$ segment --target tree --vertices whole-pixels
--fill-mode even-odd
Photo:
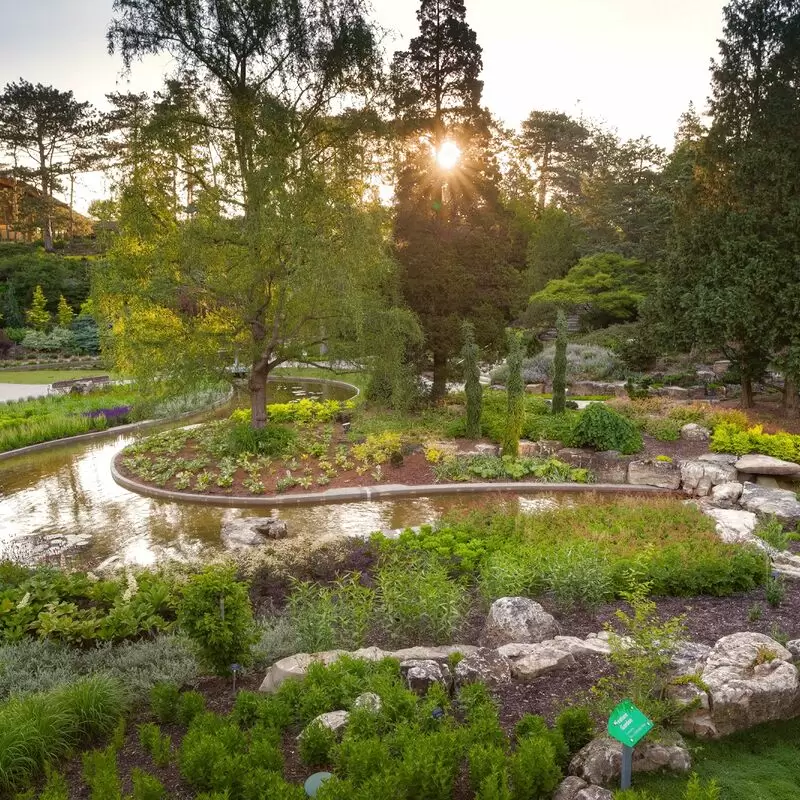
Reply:
[[[566,409],[566,385],[568,330],[566,314],[559,308],[556,322],[557,334],[553,367],[553,381],[552,414],[562,414]]]
[[[26,320],[30,326],[36,330],[43,331],[48,327],[51,321],[51,317],[46,308],[47,301],[41,286],[37,285],[34,291],[31,308],[26,311]]]
[[[502,447],[502,455],[516,457],[519,452],[519,441],[522,435],[524,423],[524,382],[522,374],[522,363],[525,352],[524,340],[520,331],[510,331],[509,336],[509,351],[507,360],[508,372],[508,377],[506,385],[507,397],[507,410]]]
[[[545,288],[531,296],[531,304],[550,304],[577,309],[588,308],[583,315],[586,321],[595,327],[602,327],[613,322],[622,322],[636,320],[639,305],[652,290],[654,281],[653,271],[648,265],[635,259],[627,259],[615,253],[603,253],[581,259],[567,274],[563,279],[550,281]]]
[[[420,35],[412,40],[408,50],[395,55],[392,67],[393,98],[398,131],[404,136],[401,142],[401,165],[397,180],[394,233],[396,257],[400,264],[403,292],[406,302],[419,318],[433,366],[432,399],[440,399],[445,393],[450,359],[459,353],[462,320],[474,322],[478,343],[498,348],[513,305],[517,274],[509,262],[513,244],[509,216],[501,207],[498,189],[499,171],[491,150],[491,132],[488,117],[481,107],[481,49],[467,21],[462,0],[423,0],[419,9]],[[442,159],[443,147],[456,157],[451,164]]]
[[[90,104],[76,101],[71,91],[62,92],[52,87],[21,80],[16,83],[9,83],[0,97],[0,140],[13,159],[15,166],[14,172],[19,178],[35,180],[40,191],[39,214],[45,251],[53,251],[53,230],[52,225],[53,193],[61,188],[60,178],[71,170],[70,162],[74,157],[75,148],[85,136],[90,114]]]
[[[466,400],[466,438],[471,439],[479,439],[481,435],[481,421],[483,388],[480,382],[479,355],[479,350],[475,340],[474,327],[471,323],[465,322],[462,327],[463,337],[464,342],[462,352]]]
[[[554,206],[545,207],[534,222],[528,242],[526,260],[528,272],[527,288],[532,292],[541,291],[550,280],[563,278],[580,258],[580,246],[582,235],[578,224],[568,213]]]
[[[743,405],[753,405],[752,383],[761,377],[772,359],[784,367],[791,382],[799,377],[795,355],[800,338],[798,285],[796,279],[796,255],[800,250],[800,236],[796,222],[800,209],[800,146],[795,135],[800,121],[800,94],[796,78],[800,68],[800,4],[793,0],[734,0],[725,7],[720,53],[712,72],[712,124],[707,136],[694,125],[688,125],[678,164],[680,180],[675,187],[675,227],[661,282],[660,305],[673,330],[689,330],[696,340],[719,349],[738,366],[741,377]]]
[[[74,317],[74,313],[63,294],[60,296],[57,311],[57,323],[59,327],[65,328],[69,328],[73,321]]]
[[[592,162],[594,155],[590,140],[590,130],[582,123],[561,112],[533,111],[522,124],[520,143],[523,152],[535,165],[539,212],[544,210],[548,202],[565,202],[580,195],[582,176]]]
[[[272,370],[287,360],[312,360],[324,344],[333,355],[339,342],[350,342],[364,335],[368,318],[382,301],[376,292],[390,266],[386,257],[380,210],[364,205],[365,188],[355,164],[353,144],[364,121],[364,106],[336,115],[345,103],[355,103],[373,83],[377,67],[374,33],[364,18],[359,0],[300,0],[287,4],[208,0],[183,5],[164,0],[114,0],[115,18],[109,31],[110,48],[120,50],[127,65],[146,53],[169,52],[183,72],[194,71],[204,88],[202,127],[221,159],[212,177],[206,171],[187,220],[169,208],[156,186],[144,179],[120,215],[128,218],[116,246],[113,303],[105,303],[119,335],[118,356],[134,361],[135,348],[148,344],[162,372],[202,370],[219,375],[237,352],[251,363],[248,383],[254,428],[266,425],[266,380]]]

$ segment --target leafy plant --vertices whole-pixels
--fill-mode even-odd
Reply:
[[[604,404],[592,403],[584,411],[573,431],[573,440],[576,445],[592,447],[599,451],[616,450],[624,454],[635,453],[642,449],[643,444],[640,433],[631,422]]]
[[[133,791],[131,800],[166,800],[167,796],[166,790],[163,784],[155,777],[135,767],[131,774],[131,778]]]
[[[508,373],[507,386],[507,408],[502,445],[502,452],[504,456],[517,457],[519,450],[519,443],[524,424],[524,384],[521,370],[524,351],[522,335],[515,331],[509,334],[509,352],[507,360]]]
[[[767,543],[771,547],[779,551],[787,550],[790,543],[798,538],[796,533],[785,531],[781,522],[774,515],[770,515],[759,520],[753,532],[757,536]]]
[[[150,755],[155,765],[159,767],[166,767],[169,763],[171,759],[171,737],[165,734],[162,734],[158,726],[152,723],[146,723],[139,726],[138,731],[139,741],[144,750]]]
[[[234,567],[208,567],[201,573],[191,577],[183,589],[182,601],[179,610],[179,624],[196,645],[201,659],[220,675],[228,674],[232,663],[248,664],[252,660],[251,648],[258,638],[253,619],[252,611],[246,585],[235,580]]]
[[[329,763],[332,749],[336,742],[335,733],[328,727],[319,722],[314,722],[306,727],[299,738],[299,752],[301,761],[308,766],[321,766]]]
[[[595,727],[588,708],[581,706],[572,706],[560,712],[555,721],[556,728],[560,731],[566,743],[570,754],[574,754],[591,741],[594,735]]]
[[[781,576],[771,575],[766,579],[765,590],[766,600],[771,607],[776,608],[780,606],[784,599],[786,594],[786,587],[784,579]]]
[[[153,686],[151,690],[151,710],[158,721],[163,724],[168,724],[174,722],[176,718],[178,702],[180,693],[177,685],[169,683],[160,683]]]
[[[93,750],[83,755],[83,777],[89,788],[89,800],[122,800],[122,785],[118,774],[117,753],[113,748],[109,747],[103,750]]]

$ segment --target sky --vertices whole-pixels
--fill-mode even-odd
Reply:
[[[483,48],[484,104],[509,126],[516,127],[533,109],[562,111],[602,121],[628,139],[646,134],[663,147],[670,148],[679,115],[692,103],[704,110],[709,88],[709,69],[722,29],[722,10],[726,0],[466,0],[467,18]],[[78,100],[88,100],[103,110],[106,92],[155,90],[161,85],[163,75],[173,67],[167,58],[154,57],[133,66],[131,76],[121,75],[121,61],[107,53],[105,33],[112,14],[112,0],[0,0],[0,87],[19,78],[72,90]],[[420,0],[372,0],[375,20],[388,32],[387,50],[403,49],[417,32],[416,12]],[[108,189],[102,175],[83,178],[78,186],[76,207],[81,211]]]

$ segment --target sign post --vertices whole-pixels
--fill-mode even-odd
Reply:
[[[623,752],[621,776],[621,789],[627,789],[631,787],[632,777],[633,750],[636,745],[653,727],[653,722],[649,719],[629,700],[625,700],[614,709],[609,717],[607,730],[610,736],[623,745]]]

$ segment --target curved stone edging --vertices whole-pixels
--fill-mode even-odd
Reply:
[[[82,443],[141,430],[145,430],[202,415],[221,407],[230,402],[233,395],[233,388],[226,397],[203,409],[186,412],[175,417],[165,419],[147,420],[83,434],[42,442],[2,453],[0,453],[0,461],[2,461],[16,457],[69,445]]]
[[[238,508],[286,506],[384,500],[407,497],[431,496],[458,494],[487,494],[492,492],[525,494],[532,493],[563,493],[567,492],[617,494],[673,494],[668,490],[657,487],[635,486],[623,484],[532,483],[516,482],[406,485],[398,484],[332,489],[322,492],[249,497],[195,494],[164,489],[147,485],[122,475],[117,468],[117,456],[112,462],[111,471],[114,481],[125,489],[146,496],[169,501]]]
[[[354,390],[354,394],[348,399],[353,400],[361,394],[361,390],[353,384],[341,380],[307,376],[279,375],[269,376],[268,381],[281,382],[310,383],[323,383],[331,386],[350,389]]]

